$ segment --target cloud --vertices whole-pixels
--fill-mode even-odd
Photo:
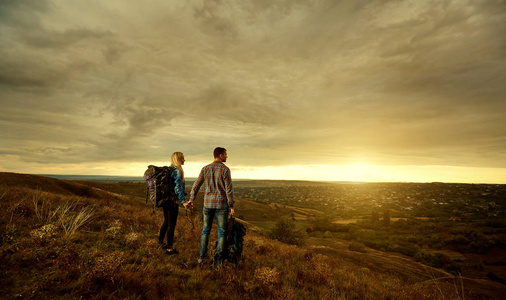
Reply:
[[[16,27],[25,30],[34,28],[40,25],[40,18],[38,18],[38,14],[42,13],[46,13],[50,11],[50,2],[46,0],[37,1],[21,0],[17,1],[8,0],[0,2],[0,23],[8,27]]]
[[[208,34],[215,36],[219,38],[228,38],[232,39],[236,38],[238,34],[238,30],[235,23],[229,18],[220,15],[220,11],[217,9],[220,4],[220,0],[210,0],[204,2],[202,7],[194,7],[194,16],[200,23],[200,28],[203,33]]]
[[[24,38],[26,44],[33,47],[42,48],[64,48],[79,42],[85,41],[89,39],[101,39],[104,37],[112,35],[108,32],[102,32],[94,30],[82,29],[69,29],[64,31],[58,32],[60,31],[41,30],[33,31],[26,33]]]
[[[485,166],[506,166],[504,138],[506,134],[502,121],[506,110],[504,77],[506,34],[503,24],[506,18],[504,1],[303,1],[265,1],[245,2],[223,1],[168,1],[154,5],[108,1],[77,3],[54,1],[2,1],[0,6],[0,105],[2,155],[18,155],[22,161],[46,163],[162,160],[172,148],[183,151],[192,159],[207,160],[211,149],[218,145],[230,148],[238,166],[251,166],[320,163],[337,164],[364,157],[378,164],[443,164]]]

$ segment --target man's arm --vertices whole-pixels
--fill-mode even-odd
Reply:
[[[197,179],[194,183],[191,190],[190,198],[188,202],[189,202],[192,206],[195,199],[200,188],[204,181],[204,168],[203,168],[200,173],[198,178]]]
[[[224,179],[225,186],[225,190],[227,197],[228,204],[230,211],[230,215],[234,215],[235,211],[234,210],[234,206],[235,200],[234,200],[232,184],[230,169],[225,174],[225,181]]]

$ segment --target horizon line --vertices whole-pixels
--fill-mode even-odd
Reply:
[[[476,182],[466,182],[444,181],[387,181],[389,180],[381,181],[376,181],[354,180],[336,180],[314,179],[284,179],[262,178],[233,178],[233,181],[239,181],[243,180],[248,181],[260,180],[271,181],[290,181],[313,182],[340,183],[432,183],[455,184],[473,184],[478,185],[482,184],[491,185],[505,185],[506,183],[498,183]],[[49,177],[53,176],[66,177],[64,176],[70,177],[74,176],[75,177],[111,177],[134,178],[139,178],[139,181],[144,181],[143,177],[138,175],[97,175],[75,174],[42,174],[30,174],[28,175],[44,176]],[[188,179],[196,179],[199,177],[185,177]]]

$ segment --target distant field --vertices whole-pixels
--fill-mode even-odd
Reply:
[[[358,222],[363,220],[363,218],[355,218],[353,219],[344,219],[332,221],[332,223],[337,224],[349,224]],[[391,221],[406,220],[409,218],[390,218]],[[414,217],[414,219],[422,220],[426,220],[431,218],[425,217]]]

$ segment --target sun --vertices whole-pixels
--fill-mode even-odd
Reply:
[[[355,164],[345,165],[344,168],[347,172],[346,177],[347,177],[352,181],[371,181],[372,178],[373,180],[374,174],[373,176],[374,170],[374,166],[367,164],[362,163],[359,163]]]

